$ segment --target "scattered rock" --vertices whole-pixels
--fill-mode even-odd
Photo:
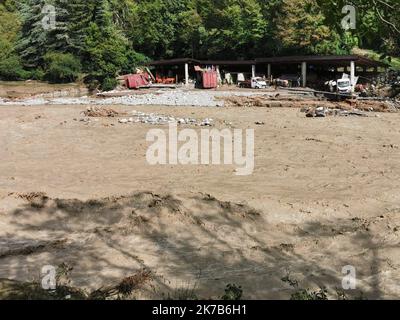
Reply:
[[[386,144],[382,146],[385,148],[397,149],[400,148],[396,145],[392,144],[386,145]]]
[[[206,118],[208,119],[203,120],[200,125],[203,126],[212,126],[212,121],[214,120],[210,119]]]
[[[213,126],[213,119],[209,119],[199,120],[192,118],[176,118],[172,116],[156,114],[152,113],[148,114],[143,112],[136,111],[132,111],[132,114],[136,117],[132,117],[128,119],[119,119],[119,123],[139,123],[157,125],[163,125],[171,123],[176,123],[180,125],[185,125],[206,126]]]

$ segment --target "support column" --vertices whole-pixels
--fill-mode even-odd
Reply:
[[[222,79],[220,71],[220,68],[218,64],[216,67],[217,77],[218,86],[219,85],[223,84],[222,83]]]
[[[268,64],[267,69],[267,76],[270,81],[271,78],[271,64]]]
[[[256,77],[256,65],[252,65],[252,76],[253,78]]]
[[[302,86],[305,87],[307,86],[307,64],[306,62],[302,62]]]
[[[352,87],[352,92],[354,92],[355,80],[355,73],[356,69],[355,62],[353,61],[351,61],[350,68],[350,80]]]
[[[185,63],[185,85],[188,86],[189,84],[189,64],[187,63]]]

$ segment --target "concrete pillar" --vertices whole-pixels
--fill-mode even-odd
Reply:
[[[256,65],[252,65],[252,76],[253,78],[256,77]]]
[[[353,91],[354,91],[355,81],[355,76],[356,66],[354,61],[351,61],[350,68],[350,80],[353,87]]]
[[[189,84],[189,64],[187,63],[185,63],[185,85],[188,86]]]
[[[271,77],[271,64],[268,64],[267,69],[267,76],[269,80]]]
[[[305,87],[307,86],[307,64],[306,62],[302,62],[302,68],[301,66],[302,72],[302,86]]]
[[[216,66],[217,78],[218,84],[221,85],[222,83],[222,79],[220,71],[220,69],[219,65]]]

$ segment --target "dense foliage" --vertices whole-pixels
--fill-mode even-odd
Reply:
[[[45,55],[44,58],[46,72],[45,75],[46,80],[54,83],[73,82],[77,80],[81,71],[81,66],[80,61],[76,57],[69,53],[64,53],[50,52]]]
[[[349,54],[353,48],[358,47],[380,53],[381,57],[400,56],[400,1],[395,0],[204,0],[2,0],[0,4],[0,79],[46,78],[56,82],[75,81],[79,72],[87,82],[101,84],[105,89],[115,85],[115,75],[131,71],[146,59],[182,57],[242,59],[282,54]],[[355,29],[344,30],[341,23],[344,15],[342,8],[349,3],[357,9],[357,24]],[[54,28],[44,29],[42,22],[48,12],[42,10],[46,4],[55,6],[56,20]]]

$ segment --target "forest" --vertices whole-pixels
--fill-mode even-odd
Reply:
[[[357,50],[377,59],[384,59],[395,68],[399,68],[400,44],[400,2],[395,0],[97,0],[1,0],[0,5],[0,80],[19,80],[34,79],[60,83],[81,80],[93,87],[100,87],[104,90],[111,89],[116,86],[116,75],[131,72],[137,66],[148,60],[164,58],[189,57],[201,59],[221,58],[238,59],[297,54],[348,54]],[[356,25],[352,28],[343,28],[342,20],[346,15],[342,8],[351,4],[356,10]],[[44,22],[50,5],[54,8],[54,24],[49,28],[43,28]]]

